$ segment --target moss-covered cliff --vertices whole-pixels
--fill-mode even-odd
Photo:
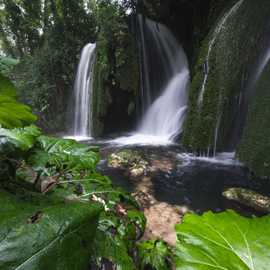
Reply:
[[[183,144],[190,150],[197,152],[212,152],[216,150],[224,150],[230,138],[231,132],[234,125],[234,119],[239,112],[237,106],[241,98],[242,92],[246,89],[253,65],[258,57],[264,45],[264,39],[269,20],[270,12],[270,2],[266,0],[258,2],[251,0],[243,0],[238,1],[230,1],[225,6],[222,13],[201,45],[199,56],[192,75],[192,83],[189,95],[189,107],[188,116],[185,125],[183,137]],[[202,92],[202,87],[205,79],[205,88]],[[208,64],[206,60],[208,54]],[[202,102],[200,103],[200,94]]]
[[[135,108],[139,85],[139,67],[137,49],[135,35],[132,26],[134,22],[132,16],[127,16],[124,12],[121,7],[116,4],[107,4],[99,6],[99,32],[97,42],[97,58],[95,68],[93,106],[94,132],[96,136],[109,133],[126,130],[130,129],[135,122],[136,112]]]
[[[245,127],[242,140],[238,148],[238,155],[241,161],[243,161],[257,176],[264,177],[270,177],[270,64],[268,64],[256,85],[255,93],[250,102],[248,117],[246,127]]]

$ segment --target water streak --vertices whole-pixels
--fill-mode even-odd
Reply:
[[[263,72],[270,59],[270,47],[269,47],[264,56],[262,62],[261,62],[257,71],[255,74],[255,76],[254,80],[252,84],[252,88],[256,84]]]
[[[217,145],[219,136],[219,132],[222,118],[222,112],[219,112],[217,118],[215,129],[214,138],[213,155],[215,158],[217,151]],[[221,107],[222,101],[222,95],[220,92],[219,98],[218,107]]]

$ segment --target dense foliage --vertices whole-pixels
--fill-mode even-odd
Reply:
[[[17,98],[16,90],[15,88],[8,78],[4,77],[0,72],[0,125],[7,128],[16,127],[21,127],[25,125],[33,123],[36,119],[36,116],[33,115],[29,107],[20,103],[18,103]]]
[[[155,270],[169,270],[171,267],[170,258],[171,260],[171,254],[169,248],[166,244],[165,242],[157,240],[149,240],[142,242],[138,243],[138,252],[140,264],[140,268],[141,270],[146,269],[149,267],[153,268]]]
[[[2,0],[0,3],[5,8],[0,10],[1,29],[0,30],[2,46],[6,54],[20,59],[20,63],[12,74],[18,88],[21,99],[32,107],[34,111],[39,117],[39,125],[46,130],[63,130],[63,124],[66,117],[66,107],[68,103],[74,79],[75,72],[79,57],[81,48],[87,43],[95,40],[96,34],[95,1],[89,1],[85,6],[85,1],[81,0],[63,1],[56,0],[46,1],[30,1]]]
[[[98,133],[103,130],[104,114],[109,115],[114,114],[115,108],[124,106],[127,114],[134,116],[135,103],[139,79],[135,45],[133,37],[130,33],[130,13],[136,8],[135,1],[124,1],[120,4],[116,1],[112,2],[104,0],[92,1],[76,0],[68,1],[58,0],[42,1],[38,0],[34,1],[1,0],[0,18],[1,26],[0,30],[1,46],[4,53],[14,58],[20,59],[19,65],[9,74],[14,80],[19,90],[21,100],[32,107],[35,114],[39,116],[38,125],[48,132],[66,131],[71,127],[70,120],[72,116],[72,110],[66,110],[67,106],[72,104],[72,90],[78,61],[80,56],[80,52],[86,43],[98,41],[98,56],[96,72],[98,76],[95,106],[94,112],[97,120],[95,124]],[[121,127],[126,125],[128,120],[124,119]],[[122,96],[120,102],[115,95]],[[113,109],[108,108],[113,101]],[[112,116],[116,119],[121,113]],[[109,118],[106,125],[111,122]]]
[[[68,253],[60,258],[65,261],[59,269],[81,269],[78,265],[86,265],[85,256],[91,257],[92,264],[102,266],[105,260],[109,261],[121,269],[136,269],[132,254],[135,248],[135,242],[143,233],[145,225],[144,215],[138,211],[138,207],[132,197],[119,188],[113,187],[110,179],[97,173],[95,169],[99,158],[98,149],[80,144],[72,140],[54,138],[42,135],[40,130],[35,125],[23,128],[15,129],[0,129],[0,153],[1,157],[0,180],[0,187],[12,193],[16,192],[19,199],[25,198],[23,202],[17,202],[16,198],[11,198],[3,210],[4,214],[8,216],[9,209],[19,203],[23,204],[25,208],[30,209],[25,213],[46,207],[43,211],[50,216],[49,222],[43,219],[38,224],[42,227],[44,240],[39,244],[44,246],[44,254],[42,253],[34,259],[23,261],[18,257],[18,253],[21,248],[20,244],[16,245],[10,264],[5,256],[0,258],[0,266],[5,265],[13,266],[22,263],[21,269],[33,269],[38,264],[48,268],[50,264],[47,253],[53,252],[57,254],[62,254],[62,250],[69,253],[76,238],[69,235],[70,242],[61,242],[61,246],[57,244],[58,239],[55,235],[55,231],[49,233],[53,221],[55,218],[61,227],[66,215],[70,215],[70,223],[65,224],[66,228],[63,232],[63,237],[74,226],[79,226],[79,234],[85,236],[84,240],[88,243],[87,250],[81,251],[81,247],[77,247],[81,260],[73,262],[67,267],[72,257],[65,259]],[[24,237],[31,239],[29,246],[35,240],[35,227],[32,232],[18,221],[18,225],[23,228],[23,234],[18,236],[18,241],[23,241]],[[64,211],[65,201],[77,202],[77,205],[71,206]],[[96,203],[103,208],[99,218],[95,217],[97,213]],[[50,237],[56,237],[53,246],[47,245]],[[23,256],[31,255],[34,250],[30,249]],[[32,198],[38,199],[31,205]],[[4,192],[5,197],[9,197],[8,193]],[[83,206],[87,201],[90,206]],[[4,231],[9,227],[1,227]],[[52,214],[48,211],[52,207]],[[86,227],[89,232],[85,234]],[[80,245],[77,241],[74,245]],[[56,260],[54,266],[58,266]],[[96,226],[94,219],[97,219]],[[72,213],[74,207],[74,216]]]

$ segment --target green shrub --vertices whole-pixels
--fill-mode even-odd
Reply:
[[[30,124],[36,121],[36,116],[33,115],[29,107],[20,103],[16,99],[16,90],[14,86],[9,79],[0,74],[0,125],[5,128],[22,127]]]

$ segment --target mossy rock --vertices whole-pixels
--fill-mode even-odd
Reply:
[[[128,170],[129,174],[134,177],[138,177],[141,176],[146,173],[147,169],[148,169],[149,165],[148,161],[139,153],[139,151],[128,149],[124,150],[121,150],[117,152],[111,154],[108,159],[108,165],[115,168],[119,168]]]
[[[242,188],[229,188],[224,191],[223,194],[224,197],[229,200],[235,201],[243,205],[264,213],[269,213],[270,211],[270,197],[264,196],[252,190],[250,190]]]
[[[190,150],[196,152],[209,152],[226,150],[234,123],[234,120],[238,113],[237,108],[241,95],[245,92],[254,64],[258,58],[264,46],[270,13],[270,1],[263,0],[258,3],[251,0],[245,0],[243,1],[232,1],[223,11],[222,15],[219,17],[209,33],[202,43],[196,66],[193,72],[191,88],[189,94],[189,106],[187,118],[184,125],[183,144]],[[202,104],[199,105],[199,98],[205,76],[205,72],[208,72]],[[209,63],[206,69],[205,66],[211,40],[214,40],[209,58]]]
[[[254,172],[256,176],[270,178],[270,109],[270,64],[268,64],[257,83],[254,94],[250,102],[247,123],[244,129],[243,137],[241,141],[237,151],[239,159],[248,166],[250,170]]]

